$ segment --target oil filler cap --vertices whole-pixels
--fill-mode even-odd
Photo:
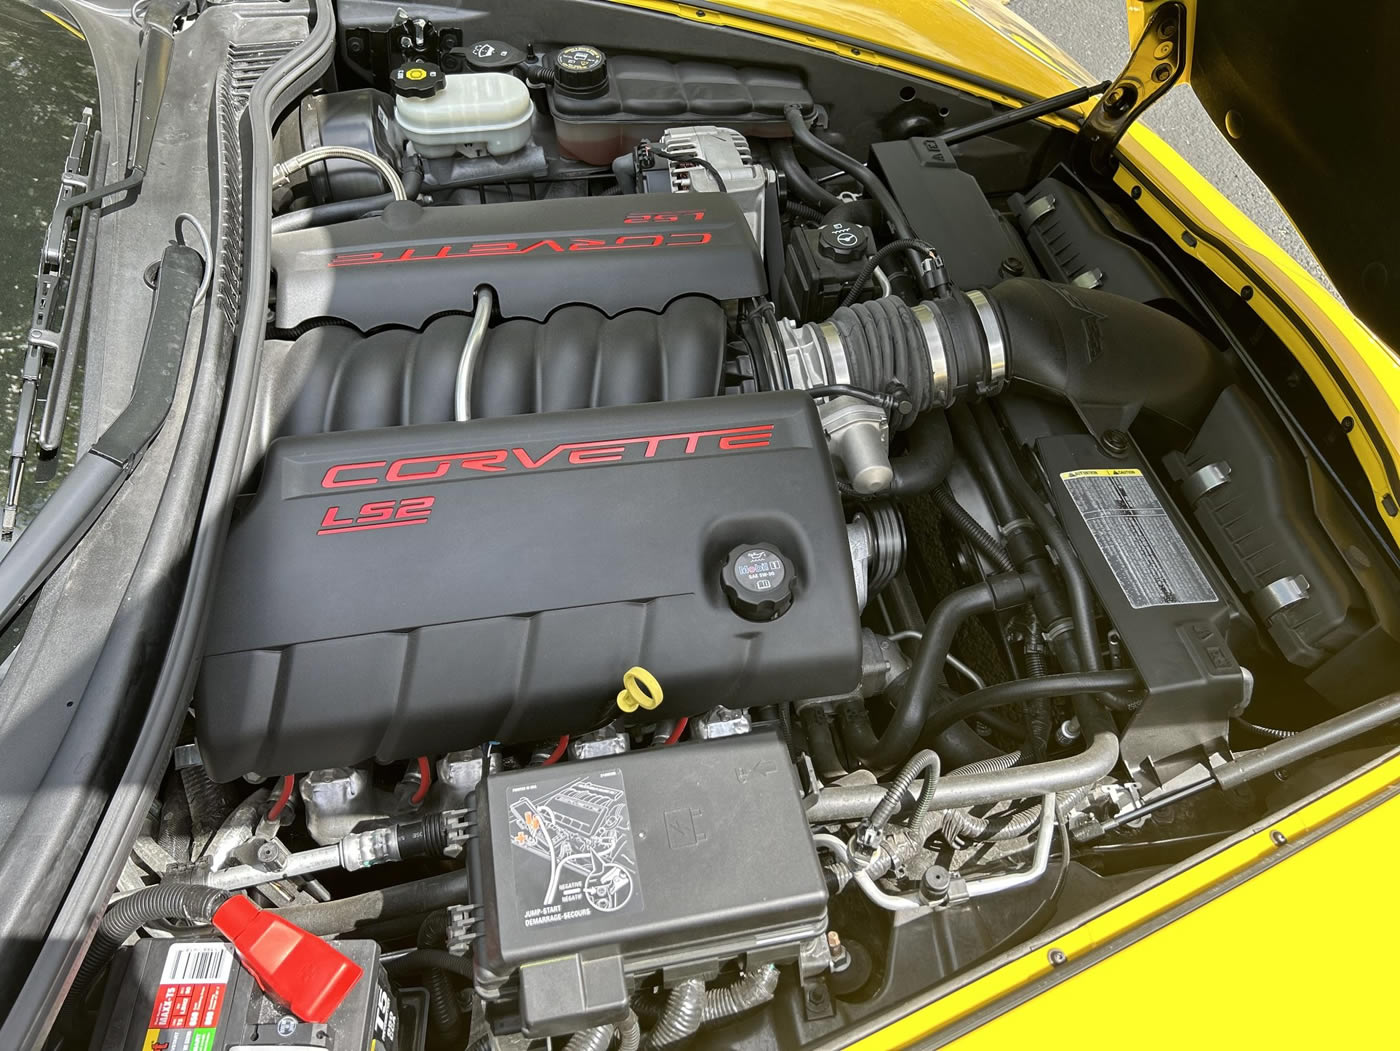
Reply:
[[[560,49],[553,57],[554,85],[557,90],[578,98],[592,98],[604,94],[608,87],[607,57],[603,51],[591,45],[572,45]]]
[[[794,574],[790,561],[775,547],[761,543],[739,545],[730,551],[722,573],[721,584],[732,609],[743,618],[754,621],[772,621],[784,613],[792,606]]]

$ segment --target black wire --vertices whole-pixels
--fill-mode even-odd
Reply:
[[[837,309],[846,308],[854,304],[879,265],[888,256],[899,251],[911,250],[933,260],[937,270],[941,272],[943,265],[936,248],[926,240],[915,238],[903,238],[890,242],[878,249],[866,262],[839,305]],[[921,275],[915,273],[916,280]]]
[[[685,156],[673,153],[651,144],[644,143],[642,149],[652,155],[666,160],[674,164],[686,164],[699,166],[708,172],[715,181],[719,192],[728,192],[723,179],[716,167],[711,163],[703,158],[696,156]]]
[[[814,398],[847,396],[872,404],[888,411],[891,407],[892,396],[888,394],[883,394],[857,386],[846,384],[826,384],[807,388],[806,392]]]
[[[1057,696],[1139,688],[1142,682],[1136,671],[1125,668],[1082,672],[1061,673],[1037,678],[1015,680],[986,687],[961,696],[932,712],[924,728],[925,734],[936,734],[984,709]]]

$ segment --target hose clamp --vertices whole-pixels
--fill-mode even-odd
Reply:
[[[1002,331],[994,309],[985,294],[979,290],[970,290],[965,295],[973,305],[985,338],[987,373],[986,381],[978,386],[979,394],[990,395],[998,393],[1004,385],[1007,367],[1006,347]]]
[[[951,403],[950,392],[951,379],[946,348],[934,309],[928,302],[921,302],[909,309],[918,322],[923,336],[928,357],[933,396],[933,406],[945,407]]]
[[[828,320],[816,324],[821,339],[825,346],[830,383],[848,385],[852,382],[849,360],[840,331],[835,324]]]

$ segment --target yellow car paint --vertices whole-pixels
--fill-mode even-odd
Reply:
[[[1400,914],[1374,905],[1386,888],[1337,887],[1338,873],[1374,882],[1400,862],[1400,800],[1391,799],[1357,817],[1359,807],[1400,788],[1399,756],[1360,775],[1319,799],[1078,926],[1053,944],[1073,961],[1190,902],[1279,852],[1275,831],[1291,844],[1332,823],[1349,822],[1277,865],[975,1029],[954,1045],[971,1049],[1054,1041],[1066,1018],[1096,1017],[1105,1034],[1131,1024],[1135,1044],[1179,1048],[1187,1037],[1172,1021],[1186,1017],[1211,1045],[1277,1044],[1301,1035],[1288,992],[1315,1004],[1353,1004],[1371,994],[1384,1005],[1388,968],[1377,957],[1400,931]],[[1139,186],[1138,207],[1238,295],[1250,286],[1249,304],[1299,361],[1339,421],[1366,419],[1347,433],[1391,535],[1400,540],[1400,359],[1287,254],[1156,135],[1140,124],[1133,127],[1118,148],[1125,165],[1115,178],[1126,192]],[[987,0],[836,0],[727,0],[723,11],[656,0],[614,1],[752,32],[914,75],[1013,106],[1016,96],[1046,97],[1092,78],[1013,13]],[[853,1045],[865,1051],[906,1047],[930,1037],[1053,973],[1042,946],[920,1008]],[[1364,1035],[1374,1038],[1377,1011],[1320,1010],[1316,1043]],[[1330,885],[1326,924],[1288,924],[1286,937],[1260,919],[1285,916]],[[1159,1008],[1134,992],[1155,976],[1173,976]],[[1156,0],[1128,0],[1130,26],[1139,31]],[[1285,1019],[1286,1034],[1266,1027],[1269,1017]],[[890,51],[924,58],[938,69],[891,55]],[[1194,29],[1194,0],[1187,0],[1189,40]],[[1246,937],[1220,938],[1220,931],[1249,931]],[[1353,863],[1361,852],[1369,861],[1362,870]]]
[[[1288,313],[1275,309],[1270,296],[1256,295],[1248,301],[1316,383],[1338,421],[1368,417],[1369,425],[1351,427],[1348,437],[1368,477],[1381,519],[1400,544],[1400,358],[1156,135],[1139,124],[1130,129],[1118,152],[1141,173],[1143,212],[1179,241],[1185,225],[1169,213],[1167,202],[1186,217],[1198,241],[1196,256],[1231,289],[1271,290],[1293,309]],[[990,0],[833,0],[728,0],[721,10],[660,0],[613,0],[619,3],[786,40],[953,87],[1007,105],[1020,105],[1015,96],[1047,97],[1093,78],[1015,14]],[[1139,28],[1159,0],[1128,0],[1130,25]],[[1194,29],[1194,0],[1188,0],[1188,42]],[[1230,247],[1235,260],[1211,247],[1211,241]],[[930,65],[896,57],[895,53],[924,58]],[[1050,117],[1046,122],[1064,126],[1062,118]]]

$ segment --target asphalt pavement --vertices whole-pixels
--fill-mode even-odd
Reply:
[[[1147,112],[1142,120],[1169,143],[1206,178],[1325,285],[1332,288],[1317,263],[1266,187],[1239,157],[1207,115],[1189,86],[1176,86]],[[1011,0],[1007,6],[1068,53],[1098,79],[1112,79],[1120,72],[1129,54],[1125,0]]]

